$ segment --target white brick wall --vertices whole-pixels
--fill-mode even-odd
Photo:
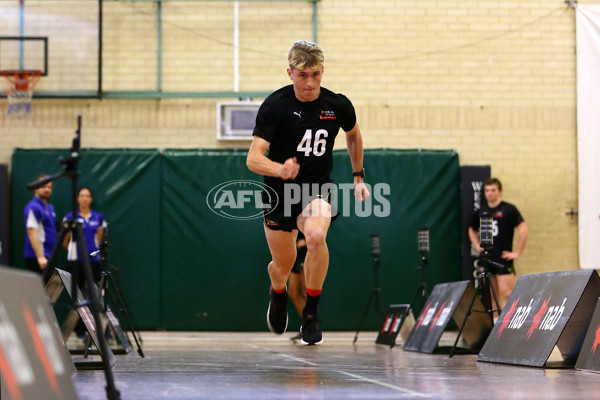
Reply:
[[[355,103],[366,147],[457,149],[461,164],[490,164],[494,175],[503,180],[505,200],[516,203],[530,226],[530,237],[525,254],[516,264],[520,274],[577,268],[577,220],[565,216],[566,210],[577,209],[575,12],[560,0],[450,1],[321,0],[318,4],[318,37],[327,57],[323,86],[348,95]],[[244,143],[218,143],[215,138],[215,99],[131,100],[39,100],[34,100],[34,115],[30,120],[16,121],[0,116],[0,162],[9,162],[13,147],[68,147],[78,112],[84,115],[84,147],[241,147]],[[233,89],[233,2],[164,2],[163,7],[163,91],[229,91]],[[312,3],[241,2],[240,7],[240,90],[269,92],[289,82],[285,70],[285,54],[292,41],[299,38],[312,39]],[[156,88],[157,20],[155,3],[105,2],[104,7],[104,90],[152,90]],[[94,14],[77,8],[77,2],[27,0],[32,10],[44,11],[90,34],[77,46],[93,54],[95,44],[85,42],[93,35]],[[94,83],[94,61],[83,58],[77,74],[85,81],[76,83],[84,87]],[[55,76],[43,80],[39,87],[44,90],[58,90],[66,84]],[[18,25],[0,11],[0,35],[15,30]],[[51,54],[53,63],[71,59],[68,48],[58,46]],[[36,33],[64,39],[64,27],[59,24]],[[0,2],[0,8],[19,7],[17,2]],[[337,148],[344,148],[344,139],[340,137]]]

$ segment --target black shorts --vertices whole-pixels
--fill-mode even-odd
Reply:
[[[318,198],[322,198],[330,204],[332,204],[332,198],[333,194],[331,188],[327,187],[333,183],[331,181],[324,184],[317,184],[303,185],[301,190],[300,197],[302,200],[295,202],[291,202],[286,206],[285,193],[283,189],[275,192],[278,196],[273,196],[273,191],[268,191],[264,190],[262,193],[263,211],[263,218],[265,226],[272,230],[279,230],[289,232],[297,228],[297,218],[310,202]],[[332,206],[331,214],[332,212],[331,223],[335,220],[339,214],[337,208]]]
[[[488,271],[496,275],[503,275],[516,274],[513,261],[508,261],[503,259],[494,257],[490,261],[492,262],[486,266]],[[478,260],[477,262],[479,266],[481,262]]]
[[[307,251],[307,246],[297,247],[297,252],[296,259],[292,268],[291,272],[297,274],[299,274],[303,272],[304,268],[304,264]],[[303,234],[299,230],[298,234],[299,236]],[[304,239],[303,235],[301,239]]]
[[[501,275],[516,274],[516,273],[513,262],[508,265],[501,263],[506,267],[498,270],[496,273],[497,275]]]
[[[294,265],[292,268],[291,273],[299,274],[303,272],[304,268],[304,262],[300,262],[302,263],[294,263]]]

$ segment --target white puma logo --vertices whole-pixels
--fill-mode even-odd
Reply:
[[[302,111],[298,112],[293,112],[294,115],[296,115],[300,118],[302,118],[301,115]]]

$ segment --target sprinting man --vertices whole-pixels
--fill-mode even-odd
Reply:
[[[275,197],[263,191],[263,205],[272,207],[264,212],[264,229],[272,260],[267,267],[271,282],[269,307],[267,313],[267,322],[271,331],[282,335],[287,327],[287,300],[286,283],[296,257],[296,238],[298,229],[305,235],[307,250],[304,267],[307,298],[303,312],[300,344],[313,345],[322,343],[322,334],[318,318],[319,300],[329,265],[329,255],[326,238],[330,224],[337,216],[337,211],[331,207],[331,192],[325,188],[332,182],[330,175],[333,165],[332,153],[336,136],[340,128],[345,131],[347,146],[352,166],[354,181],[354,195],[357,200],[363,201],[370,195],[364,183],[363,144],[353,105],[344,95],[338,94],[320,86],[324,71],[324,52],[318,44],[301,40],[292,44],[287,57],[288,65],[287,72],[292,84],[275,91],[261,105],[257,116],[253,140],[247,158],[247,166],[252,171],[265,176],[265,184],[277,193],[279,201],[275,204]],[[292,198],[291,193],[299,194],[296,189],[301,190],[301,203]]]

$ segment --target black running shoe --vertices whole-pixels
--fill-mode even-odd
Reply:
[[[287,290],[280,294],[275,293],[271,287],[270,292],[270,301],[267,313],[267,321],[270,331],[277,334],[283,334],[286,330],[288,322],[287,306],[288,302]]]
[[[323,342],[322,333],[318,319],[313,315],[308,315],[302,319],[302,325],[300,331],[301,336],[300,343],[304,345],[318,345]]]

